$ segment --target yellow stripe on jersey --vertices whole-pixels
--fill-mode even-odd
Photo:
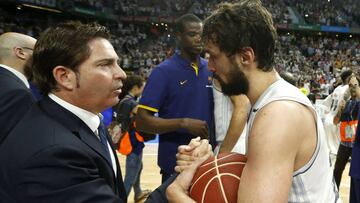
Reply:
[[[142,108],[153,112],[157,113],[159,110],[145,105],[138,105],[138,108]]]
[[[194,63],[191,63],[191,67],[195,70],[196,76],[198,76],[198,65]]]

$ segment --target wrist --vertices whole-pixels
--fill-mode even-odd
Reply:
[[[182,187],[176,183],[176,179],[175,182],[174,182],[171,184],[169,186],[166,190],[166,196],[167,200],[171,203],[184,202],[182,201],[188,198],[187,191],[184,191]]]

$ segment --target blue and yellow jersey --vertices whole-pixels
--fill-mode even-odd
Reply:
[[[207,61],[201,58],[199,64],[191,64],[177,53],[154,68],[146,84],[138,107],[157,113],[159,117],[167,119],[174,118],[192,118],[206,121],[210,125],[212,121],[213,110],[213,100],[212,89],[208,78],[212,75],[207,68]],[[182,144],[188,144],[193,136],[184,130],[179,130],[174,132],[162,134],[159,138],[159,165],[162,169],[167,168],[172,172],[175,165],[175,155],[177,151],[177,147]]]

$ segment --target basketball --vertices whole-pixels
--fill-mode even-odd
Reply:
[[[237,194],[242,172],[245,165],[247,159],[244,155],[236,153],[222,153],[214,157],[211,157],[207,160],[199,167],[194,176],[190,190],[190,197],[199,203],[237,203]]]

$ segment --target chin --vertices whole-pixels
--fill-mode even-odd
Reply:
[[[198,55],[202,53],[202,49],[193,48],[191,51],[191,53],[196,54],[194,55]]]
[[[111,107],[119,103],[119,101],[120,101],[118,96],[116,96],[116,97],[112,99],[112,101],[110,105]]]

